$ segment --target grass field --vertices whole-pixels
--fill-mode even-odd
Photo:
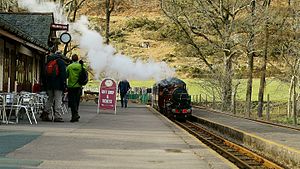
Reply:
[[[267,97],[268,93],[270,97],[270,101],[277,102],[273,106],[271,110],[271,121],[287,124],[293,124],[293,118],[289,118],[286,116],[287,112],[287,106],[286,104],[288,100],[289,85],[288,83],[284,83],[278,80],[269,77],[266,81],[265,95],[264,100],[267,101]],[[187,85],[188,90],[190,95],[198,95],[197,99],[201,93],[202,100],[206,98],[206,94],[208,95],[207,99],[211,102],[211,93],[205,90],[205,86],[208,83],[202,79],[182,79]],[[237,98],[240,101],[245,101],[246,90],[246,86],[247,80],[242,78],[238,87]],[[153,79],[148,81],[129,81],[132,88],[136,87],[140,87],[151,88],[155,82]],[[253,86],[252,101],[257,101],[258,96],[258,92],[260,80],[255,78],[253,81]],[[97,91],[99,86],[99,81],[92,81],[86,86],[86,90]],[[239,113],[242,117],[244,114],[244,107],[237,107],[237,116]],[[252,116],[255,118],[256,116],[256,108],[253,108]],[[235,83],[239,82],[236,79],[234,82]]]
[[[280,81],[275,79],[270,78],[266,80],[265,97],[264,96],[265,100],[266,100],[268,93],[271,101],[275,101],[286,102],[288,99],[289,84]],[[205,81],[204,81],[200,79],[183,79],[183,80],[187,85],[188,90],[191,96],[192,95],[197,95],[201,94],[204,95],[206,94],[211,95],[213,94],[206,90],[201,86],[205,85]],[[237,98],[242,101],[245,100],[246,92],[246,86],[247,80],[245,79],[241,79],[243,80],[238,80],[240,81],[240,85],[238,87]],[[132,87],[150,87],[156,82],[149,80],[151,81],[132,81],[130,82]],[[252,100],[257,102],[258,98],[258,94],[260,82],[260,79],[254,79],[253,82],[253,87]],[[237,81],[233,82],[237,84]]]
[[[270,97],[271,102],[272,101],[286,102],[288,98],[289,85],[288,83],[284,83],[278,80],[271,78],[269,78],[265,81],[267,82],[265,91],[265,95],[264,100],[266,100],[267,96],[268,93]],[[205,86],[206,82],[204,80],[200,79],[182,79],[187,85],[188,90],[190,95],[199,95],[199,94],[203,95],[203,97],[206,93],[210,99],[212,93],[208,91],[207,91],[201,86]],[[243,101],[245,100],[246,90],[246,86],[247,80],[243,79],[242,80],[238,80],[240,81],[240,85],[238,86],[237,99]],[[148,88],[152,87],[155,82],[154,80],[149,80],[147,81],[130,81],[131,88],[132,87],[144,87]],[[259,83],[259,79],[254,79],[253,82],[253,88],[252,99],[253,101],[257,101],[258,95]],[[98,89],[99,81],[91,81],[87,86],[87,88],[93,88]],[[237,81],[233,82],[237,84]]]

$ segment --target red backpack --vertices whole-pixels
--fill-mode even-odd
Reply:
[[[50,76],[55,77],[59,75],[59,70],[57,62],[57,59],[53,60],[52,60],[47,63],[46,68],[46,72],[47,76]]]

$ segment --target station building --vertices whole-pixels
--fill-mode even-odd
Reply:
[[[53,13],[0,13],[0,91],[4,92],[21,91],[31,91],[34,84],[41,83],[42,75],[43,70],[47,53],[52,49],[55,48],[56,32],[50,28],[54,21]]]

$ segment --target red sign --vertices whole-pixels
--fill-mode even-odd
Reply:
[[[117,111],[116,110],[116,98],[117,86],[116,82],[112,79],[107,78],[103,80],[102,81],[100,85],[99,95],[98,102],[98,108],[101,109],[108,109]]]
[[[63,30],[68,31],[69,25],[67,24],[58,24],[52,23],[51,26],[51,30]]]

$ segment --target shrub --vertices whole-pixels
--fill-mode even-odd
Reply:
[[[162,61],[170,63],[176,61],[173,59],[177,57],[176,56],[172,54],[167,54],[163,57]]]
[[[171,24],[165,23],[165,25],[161,27],[158,31],[159,32],[162,39],[164,39],[168,40],[172,42],[181,43],[183,42],[184,44],[186,41],[186,36],[182,33],[184,32],[180,30],[175,24]]]
[[[123,31],[119,29],[117,30],[116,30],[110,33],[110,38],[115,41],[120,42],[125,42],[125,35],[124,31]]]
[[[151,40],[158,41],[162,40],[162,39],[159,33],[157,32],[143,32],[142,35],[143,39]]]
[[[157,31],[161,26],[162,28],[163,23],[159,21],[150,20],[150,19],[142,17],[138,18],[134,18],[127,21],[125,25],[126,25],[127,30],[132,31],[134,30],[132,29],[142,28],[146,30],[153,31]]]

